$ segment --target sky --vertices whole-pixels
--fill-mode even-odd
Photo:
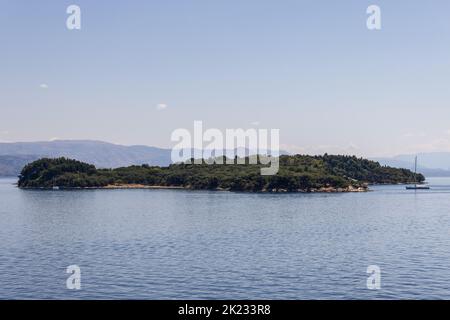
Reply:
[[[171,148],[170,134],[177,128],[193,129],[194,120],[202,120],[204,128],[251,128],[280,129],[281,149],[296,153],[344,153],[370,157],[422,152],[450,151],[450,2],[446,0],[421,1],[413,0],[382,1],[348,0],[343,1],[259,0],[232,0],[110,1],[60,0],[48,1],[0,0],[0,141],[7,142],[64,139],[90,139],[128,145],[138,144]],[[81,30],[70,30],[66,27],[67,7],[76,3],[81,9]],[[369,30],[366,25],[368,6],[374,4],[381,8],[381,30]]]

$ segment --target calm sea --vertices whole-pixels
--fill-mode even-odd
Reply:
[[[432,191],[409,192],[402,186],[381,186],[372,188],[373,192],[349,194],[263,194],[170,190],[25,191],[15,188],[13,179],[1,179],[0,184],[0,298],[5,299],[313,299],[450,299],[450,179],[432,179]],[[66,267],[77,264],[81,269],[81,290],[66,289]],[[381,290],[369,290],[366,285],[368,265],[378,265],[381,270]]]

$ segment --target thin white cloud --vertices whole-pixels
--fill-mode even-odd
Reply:
[[[163,110],[167,108],[168,107],[167,104],[163,103],[161,103],[157,105],[156,108],[158,110]]]
[[[251,122],[251,125],[254,126],[259,126],[260,124],[260,122],[258,121],[255,121]]]
[[[404,136],[402,137],[407,138],[414,138],[425,137],[428,135],[424,132],[408,132],[402,135]]]
[[[48,89],[48,85],[44,83],[43,83],[38,86],[42,89]]]

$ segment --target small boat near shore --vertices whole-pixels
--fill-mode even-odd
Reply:
[[[409,190],[430,190],[431,188],[427,185],[415,185],[413,186],[406,186],[406,189]]]
[[[410,186],[406,186],[406,189],[409,190],[429,190],[431,189],[429,185],[425,184],[417,184],[417,155],[415,158],[415,165],[414,176],[414,180],[415,184]]]

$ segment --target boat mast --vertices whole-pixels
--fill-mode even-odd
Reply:
[[[415,166],[414,177],[415,187],[417,187],[417,155],[415,158]]]

